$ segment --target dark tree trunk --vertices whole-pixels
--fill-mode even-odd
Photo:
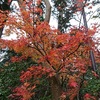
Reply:
[[[49,80],[51,88],[52,100],[60,100],[60,97],[62,93],[62,90],[60,82],[58,78],[54,76],[55,77],[50,78]]]
[[[3,31],[4,28],[2,28],[4,27],[0,28],[0,38],[1,38]]]

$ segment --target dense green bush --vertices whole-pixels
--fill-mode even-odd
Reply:
[[[85,84],[83,84],[81,90],[81,94],[83,95],[87,93],[88,93],[97,98],[97,99],[100,98],[100,64],[96,64],[98,65],[97,72],[98,73],[96,77],[96,72],[95,75],[93,71],[92,73],[90,68],[84,76],[84,80]]]
[[[20,77],[20,74],[22,70],[26,70],[27,68],[28,67],[36,63],[32,62],[29,58],[28,60],[20,62],[19,62],[8,64],[7,63],[3,64],[1,62],[0,67],[0,100],[8,100],[8,96],[12,93],[12,90],[16,87],[21,84],[19,77]]]

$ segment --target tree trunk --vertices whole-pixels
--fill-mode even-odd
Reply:
[[[51,14],[51,6],[49,0],[43,0],[46,6],[46,9],[45,20],[46,21],[49,23]]]
[[[3,28],[4,27],[0,28],[0,39],[1,37],[3,32]]]
[[[53,77],[49,79],[50,84],[51,88],[52,100],[60,100],[60,97],[62,93],[62,90],[60,82],[58,78],[54,76]]]

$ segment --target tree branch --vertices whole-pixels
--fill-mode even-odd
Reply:
[[[24,0],[18,0],[19,7],[20,6],[23,4]]]

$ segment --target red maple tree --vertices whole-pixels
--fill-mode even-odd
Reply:
[[[35,95],[34,90],[39,82],[36,80],[39,80],[44,75],[45,75],[50,84],[52,96],[52,100],[56,100],[60,99],[63,100],[67,96],[72,100],[76,97],[80,90],[80,85],[82,81],[82,77],[87,71],[91,64],[89,52],[91,49],[95,51],[96,54],[96,50],[95,46],[96,42],[93,41],[91,37],[95,34],[95,30],[93,29],[88,29],[88,34],[86,34],[84,26],[79,29],[77,28],[73,28],[69,30],[71,31],[65,34],[60,33],[57,29],[52,29],[48,23],[48,22],[44,21],[40,22],[39,18],[42,14],[42,9],[38,8],[39,3],[42,1],[38,0],[37,5],[36,7],[30,7],[32,3],[31,1],[27,2],[27,6],[29,10],[24,10],[26,9],[22,7],[21,12],[22,13],[18,16],[22,18],[18,20],[15,16],[10,16],[7,23],[5,24],[7,25],[12,29],[11,32],[13,31],[17,34],[18,38],[17,40],[2,40],[1,38],[0,43],[1,47],[5,47],[7,46],[10,50],[14,50],[16,53],[20,53],[23,55],[19,58],[20,57],[14,57],[10,60],[13,62],[17,61],[21,61],[22,59],[26,59],[29,57],[34,61],[38,63],[38,65],[29,67],[25,73],[24,71],[20,77],[21,82],[23,83],[22,86],[18,87],[13,91],[15,92],[14,96],[21,97],[18,99],[25,100],[29,100],[33,94],[34,95]],[[83,97],[86,98],[92,98],[91,95],[87,94]],[[62,84],[66,84],[67,89],[63,89]],[[23,6],[26,6],[26,3],[24,1]],[[30,80],[34,80],[31,83]],[[10,28],[9,31],[6,32],[10,32]],[[82,1],[84,0],[79,0]]]

